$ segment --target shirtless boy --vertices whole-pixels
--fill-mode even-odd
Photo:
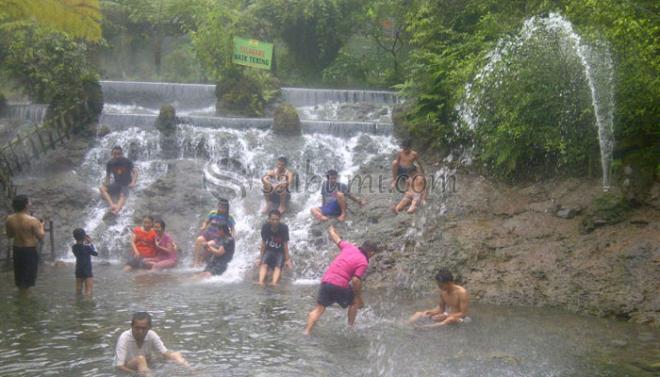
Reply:
[[[406,181],[406,186],[407,188],[402,199],[393,209],[396,214],[407,209],[407,213],[414,213],[419,205],[423,204],[427,196],[426,183],[426,179],[424,175],[420,174],[417,168],[413,165]]]
[[[21,293],[28,293],[30,288],[35,285],[37,274],[39,256],[37,250],[38,242],[44,238],[45,234],[44,225],[43,221],[34,217],[29,214],[31,204],[27,196],[23,195],[17,195],[11,203],[15,213],[8,216],[5,224],[6,232],[8,238],[13,238],[13,259],[15,283]]]
[[[409,175],[416,163],[420,173],[424,175],[425,173],[417,152],[412,149],[412,139],[405,139],[400,145],[401,149],[398,153],[396,158],[392,164],[392,177],[391,188],[393,189],[398,186],[398,182],[401,178],[406,179]]]
[[[452,274],[445,268],[439,270],[435,278],[438,286],[439,302],[435,308],[429,310],[417,312],[409,319],[408,324],[414,324],[419,320],[423,318],[429,319],[431,323],[419,326],[417,327],[430,328],[443,326],[454,323],[462,323],[466,317],[468,312],[469,299],[466,289],[454,283]]]
[[[290,196],[289,186],[293,181],[293,173],[287,167],[287,160],[284,156],[277,159],[276,167],[272,170],[266,172],[262,179],[263,191],[266,204],[262,211],[263,215],[267,213],[271,210],[271,205],[276,205],[279,203],[277,210],[282,214],[287,211],[287,203]]]

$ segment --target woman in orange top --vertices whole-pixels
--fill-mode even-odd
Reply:
[[[131,243],[133,252],[124,268],[124,271],[130,271],[133,269],[147,269],[150,267],[144,263],[144,258],[153,258],[156,254],[156,250],[155,239],[157,235],[155,230],[153,228],[153,218],[150,216],[144,216],[142,226],[136,226],[133,230],[132,242]]]

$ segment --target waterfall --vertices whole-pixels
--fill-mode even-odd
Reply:
[[[259,212],[264,203],[260,179],[267,170],[274,168],[276,157],[283,155],[290,160],[289,166],[298,176],[292,195],[289,213],[282,220],[289,225],[292,241],[290,247],[296,266],[293,276],[296,281],[303,283],[317,280],[327,264],[329,257],[313,243],[310,228],[313,222],[309,209],[320,205],[320,178],[328,169],[337,169],[345,182],[364,164],[375,158],[389,159],[396,149],[390,122],[377,121],[391,113],[386,101],[394,101],[394,97],[383,93],[373,95],[374,100],[382,101],[374,111],[373,121],[353,120],[342,111],[342,104],[335,105],[331,118],[327,120],[327,113],[311,105],[305,110],[313,119],[301,121],[304,135],[296,137],[281,137],[270,132],[271,118],[237,118],[203,115],[205,103],[194,103],[185,111],[177,111],[179,118],[172,148],[177,151],[163,151],[160,136],[154,125],[159,110],[147,102],[130,101],[139,97],[127,91],[134,90],[138,93],[150,93],[161,98],[168,96],[178,101],[180,95],[198,98],[213,94],[212,86],[159,83],[129,83],[104,81],[103,86],[104,93],[110,93],[98,125],[106,131],[99,144],[89,151],[77,172],[87,180],[94,191],[102,180],[110,149],[115,145],[123,146],[129,158],[134,159],[139,175],[136,193],[145,190],[168,173],[168,165],[185,161],[201,172],[197,182],[177,182],[172,191],[185,192],[190,185],[202,185],[210,196],[229,198],[238,234],[234,259],[224,274],[208,281],[232,282],[242,280],[252,267],[257,256],[260,239],[259,228],[266,218]],[[123,262],[135,222],[135,208],[139,195],[130,195],[124,211],[116,218],[108,221],[106,204],[99,197],[86,208],[86,230],[91,233],[108,259],[117,263]],[[184,250],[191,251],[201,218],[190,218],[190,228],[183,234],[173,234]],[[329,91],[315,97],[330,99],[331,95],[357,99],[370,97],[363,91],[348,91],[356,94],[336,94],[342,91]],[[184,259],[179,268],[186,268],[190,262]],[[214,208],[196,208],[201,214]],[[308,184],[318,178],[316,185]]]
[[[44,104],[15,103],[10,103],[8,106],[8,112],[7,116],[9,119],[21,121],[26,121],[30,123],[38,124],[42,123],[45,117],[48,105]]]
[[[557,34],[568,49],[572,50],[579,59],[588,83],[598,131],[598,136],[601,158],[603,191],[609,190],[611,164],[614,145],[613,115],[614,111],[614,94],[613,65],[611,56],[608,48],[601,46],[590,46],[584,43],[579,35],[574,31],[571,23],[560,15],[556,13],[551,13],[546,17],[533,17],[526,20],[517,37],[511,40],[505,39],[499,41],[497,45],[486,57],[486,64],[475,76],[473,81],[466,84],[464,101],[458,105],[456,109],[464,123],[471,129],[475,129],[479,123],[479,115],[475,110],[475,105],[479,100],[479,93],[475,93],[473,84],[492,74],[503,57],[511,54],[539,31],[545,31]]]

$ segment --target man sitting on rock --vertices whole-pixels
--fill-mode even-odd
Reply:
[[[428,323],[417,327],[429,328],[438,327],[456,323],[462,323],[470,320],[467,316],[469,301],[467,290],[461,286],[455,284],[451,272],[444,268],[439,270],[435,278],[438,287],[439,301],[438,305],[434,308],[429,310],[417,312],[408,320],[409,324],[414,324],[421,319],[426,319]]]
[[[322,207],[311,208],[311,212],[316,219],[320,221],[327,221],[331,217],[335,217],[341,222],[345,221],[347,208],[346,197],[358,203],[360,207],[364,205],[364,201],[351,194],[347,185],[342,183],[338,182],[338,172],[332,169],[326,172],[327,180],[323,183],[321,192],[322,198]]]
[[[100,189],[101,196],[109,204],[111,213],[117,215],[123,208],[129,194],[129,190],[135,187],[138,175],[132,161],[124,157],[122,148],[119,145],[112,148],[111,154],[112,158],[106,165],[106,175]],[[118,200],[115,202],[114,198]]]
[[[288,160],[284,157],[279,157],[277,160],[276,167],[272,170],[268,171],[262,178],[263,192],[266,203],[264,208],[262,209],[262,213],[265,214],[276,207],[281,214],[285,213],[287,209],[287,205],[290,198],[290,186],[294,179],[293,172],[287,169]]]

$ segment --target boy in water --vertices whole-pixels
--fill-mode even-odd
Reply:
[[[220,224],[212,224],[210,228],[215,232],[212,239],[206,242],[206,251],[208,255],[207,259],[207,264],[203,272],[198,273],[195,277],[202,278],[207,278],[213,276],[217,276],[222,274],[226,271],[228,264],[233,258],[235,248],[235,244],[234,240],[231,236],[229,226],[225,223]]]
[[[262,181],[264,196],[266,202],[265,207],[261,210],[264,214],[268,213],[271,207],[278,206],[278,211],[282,214],[286,213],[288,201],[290,198],[290,192],[289,188],[293,181],[293,172],[287,168],[288,160],[284,157],[279,157],[276,162],[276,166],[273,170],[267,171],[265,175],[262,177]]]
[[[84,294],[91,297],[93,286],[93,280],[91,256],[99,256],[93,244],[91,239],[82,228],[76,228],[73,232],[73,236],[76,242],[72,247],[72,251],[76,258],[76,267],[75,271],[76,281],[76,294],[81,294],[84,284]]]
[[[195,240],[193,260],[193,267],[197,267],[202,266],[204,259],[204,249],[209,241],[211,241],[215,236],[214,234],[217,230],[211,230],[211,225],[227,224],[229,227],[231,237],[235,237],[235,220],[229,213],[229,203],[227,199],[219,198],[218,200],[217,209],[209,212],[206,218],[200,227],[201,233]]]
[[[12,207],[15,213],[7,217],[5,226],[7,238],[13,238],[13,262],[15,283],[21,293],[27,294],[36,281],[39,257],[37,249],[38,243],[43,240],[45,233],[43,220],[38,219],[30,215],[31,203],[27,196],[23,195],[17,195],[12,201]]]
[[[423,175],[419,173],[418,169],[413,165],[409,172],[410,175],[406,181],[406,186],[407,188],[402,199],[393,209],[396,214],[407,209],[407,213],[414,213],[419,205],[423,204],[426,198],[427,193],[426,186],[426,179]]]
[[[362,281],[369,264],[369,259],[378,252],[378,245],[371,241],[366,241],[359,247],[349,242],[342,240],[334,227],[330,225],[328,232],[330,239],[341,249],[340,253],[332,262],[322,277],[316,307],[309,313],[306,327],[304,331],[304,335],[310,335],[313,328],[328,306],[337,303],[343,308],[348,307],[347,314],[349,326],[353,326],[359,309],[363,307],[364,303],[361,295]]]
[[[434,308],[429,310],[417,312],[409,319],[408,323],[413,325],[419,320],[423,318],[429,319],[431,323],[419,327],[429,328],[445,326],[445,325],[464,322],[467,318],[469,299],[466,289],[454,283],[454,280],[451,272],[444,268],[439,270],[435,278],[438,287],[439,299],[438,305]]]
[[[266,276],[270,268],[273,271],[271,284],[276,287],[279,283],[282,269],[286,265],[289,269],[293,268],[289,252],[288,241],[289,243],[289,230],[287,225],[280,223],[281,215],[278,210],[271,210],[268,217],[268,221],[262,225],[261,232],[260,256],[256,263],[260,266],[258,285],[264,286]]]
[[[391,190],[398,186],[401,179],[407,179],[416,163],[419,170],[420,174],[425,175],[424,170],[418,154],[416,151],[412,150],[412,139],[405,139],[400,145],[401,149],[398,153],[396,158],[392,164],[392,175]]]

